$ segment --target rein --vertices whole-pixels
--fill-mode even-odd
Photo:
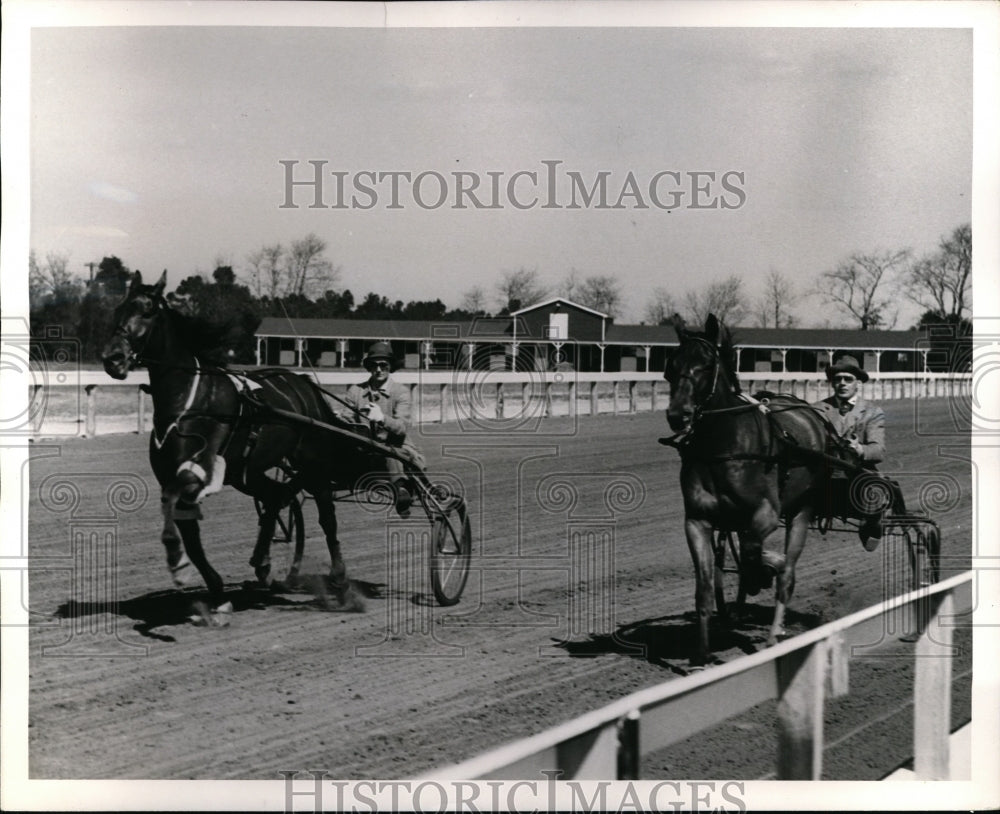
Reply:
[[[706,409],[702,406],[696,406],[689,427],[669,437],[657,439],[660,444],[676,448],[683,455],[692,456],[691,445],[695,438],[698,424],[705,417],[740,414],[756,410],[765,416],[770,432],[768,446],[772,448],[775,440],[786,449],[785,455],[758,453],[734,453],[716,456],[693,456],[705,463],[720,463],[739,460],[750,460],[768,463],[776,463],[787,457],[789,451],[795,455],[824,461],[829,464],[853,473],[862,472],[862,467],[824,452],[803,448],[789,432],[776,424],[773,414],[798,409],[812,409],[807,402],[777,406],[771,404],[768,398],[756,399],[740,391],[737,383],[735,395],[742,403],[724,407]],[[701,337],[689,337],[709,347],[713,358],[713,375],[712,386],[707,396],[701,401],[701,405],[709,404],[717,392],[721,362],[720,354],[715,345]],[[688,372],[677,378],[693,380],[693,376]]]

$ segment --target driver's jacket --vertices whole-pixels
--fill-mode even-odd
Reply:
[[[855,436],[862,447],[862,465],[868,468],[874,468],[874,464],[883,461],[885,452],[885,415],[881,408],[859,397],[850,411],[841,416],[836,396],[832,396],[811,405],[832,425],[839,436],[846,439]]]
[[[405,440],[411,418],[411,404],[409,387],[395,382],[390,378],[378,389],[368,380],[361,384],[351,385],[346,395],[346,402],[359,411],[371,403],[377,404],[384,415],[384,424],[380,427],[373,427],[374,437],[378,440],[398,445]]]

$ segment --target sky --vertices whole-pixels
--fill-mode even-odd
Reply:
[[[553,289],[568,275],[614,275],[625,293],[620,322],[638,322],[658,287],[682,301],[685,293],[736,273],[751,298],[772,269],[792,278],[808,296],[796,310],[803,326],[843,322],[815,296],[817,276],[854,253],[906,248],[921,256],[972,216],[972,32],[962,28],[746,28],[580,27],[370,28],[242,26],[234,13],[231,26],[38,27],[31,33],[30,246],[39,254],[64,253],[77,273],[109,254],[150,275],[167,269],[171,288],[191,273],[210,273],[220,258],[245,275],[250,252],[314,233],[327,243],[326,256],[340,271],[338,287],[407,301],[439,298],[454,308],[474,285],[491,293],[504,272],[531,268]],[[377,202],[351,185],[365,172],[424,174],[417,197],[402,176],[397,208],[391,208],[389,179],[375,186]],[[610,206],[569,208],[573,171],[588,188],[605,172]],[[456,208],[456,171],[479,179],[478,200],[491,204],[491,177],[500,179],[495,208]],[[287,207],[284,161],[290,161],[295,181],[313,177],[312,161],[323,161],[322,209],[308,187],[297,186]],[[897,296],[900,329],[913,323],[920,311]],[[556,168],[556,206],[544,208],[548,166]],[[335,172],[343,173],[345,206],[336,209]],[[506,186],[517,172],[536,172],[539,184],[519,175],[511,196]],[[448,188],[445,202],[436,208],[441,178]],[[662,204],[654,205],[649,192],[653,178]]]

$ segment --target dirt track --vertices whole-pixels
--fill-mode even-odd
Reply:
[[[257,523],[250,499],[228,488],[205,501],[203,535],[210,559],[226,580],[235,611],[227,628],[198,628],[185,621],[199,592],[172,592],[159,540],[159,504],[146,457],[146,439],[133,434],[63,442],[56,458],[40,443],[31,470],[30,555],[40,565],[48,557],[53,568],[31,573],[30,773],[33,778],[275,779],[279,770],[327,768],[335,778],[404,777],[467,758],[675,676],[686,666],[692,640],[693,576],[682,529],[676,453],[654,442],[666,430],[662,413],[632,416],[549,420],[533,433],[433,435],[420,441],[433,471],[452,473],[464,483],[473,515],[474,563],[461,604],[449,609],[432,606],[419,544],[400,558],[397,531],[422,533],[426,520],[401,521],[356,505],[340,506],[341,537],[350,574],[368,594],[366,613],[332,612],[308,590],[275,596],[256,588],[248,561]],[[971,502],[967,436],[926,437],[954,429],[946,401],[886,402],[892,455],[881,469],[899,478],[911,507],[921,493],[943,529],[946,575],[969,567]],[[812,536],[802,559],[788,627],[794,633],[875,603],[882,595],[882,556],[864,552],[855,536]],[[855,727],[907,702],[893,660],[872,659],[852,671],[852,687],[865,689],[832,711],[832,731],[845,735],[829,771],[842,780],[884,775],[909,754],[906,733],[891,720],[850,739]],[[747,732],[771,728],[766,709],[714,740],[645,762],[647,776],[764,777],[770,760],[741,758]],[[728,660],[761,646],[766,631],[762,623],[719,634],[716,649]],[[319,585],[328,561],[313,508],[307,505],[306,573]],[[613,564],[575,559],[568,538],[613,539]],[[755,621],[764,622],[773,602],[767,591],[755,599]],[[72,546],[73,535],[95,533],[93,546]],[[955,726],[969,707],[960,697]],[[87,548],[98,560],[72,555]],[[102,565],[110,552],[118,566]]]

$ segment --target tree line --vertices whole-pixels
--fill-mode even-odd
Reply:
[[[403,302],[370,292],[358,301],[350,290],[339,288],[341,270],[326,257],[327,243],[312,233],[286,246],[280,243],[265,245],[247,257],[242,280],[226,258],[217,258],[212,275],[192,274],[180,280],[173,295],[204,318],[230,326],[231,361],[249,363],[255,360],[255,331],[264,317],[463,321],[478,317],[501,317],[552,296],[560,296],[616,318],[621,315],[624,299],[621,281],[609,274],[583,276],[574,269],[553,286],[545,285],[536,269],[508,270],[489,288],[477,284],[465,292],[459,308],[449,309],[440,299]],[[642,313],[645,324],[667,324],[676,312],[695,325],[712,313],[732,326],[784,328],[799,326],[796,308],[816,297],[840,318],[837,326],[868,330],[896,329],[901,297],[924,309],[917,326],[948,323],[962,334],[971,335],[972,286],[971,265],[971,227],[966,223],[941,239],[936,250],[916,258],[908,249],[855,253],[811,279],[802,281],[772,267],[756,292],[749,291],[743,278],[734,274],[680,294],[665,286],[655,288]],[[112,311],[127,289],[132,272],[118,256],[104,256],[90,282],[71,274],[67,255],[49,252],[42,261],[32,252],[29,259],[29,290],[32,333],[41,337],[50,326],[61,326],[62,336],[80,342],[83,361],[97,361],[110,330]]]

